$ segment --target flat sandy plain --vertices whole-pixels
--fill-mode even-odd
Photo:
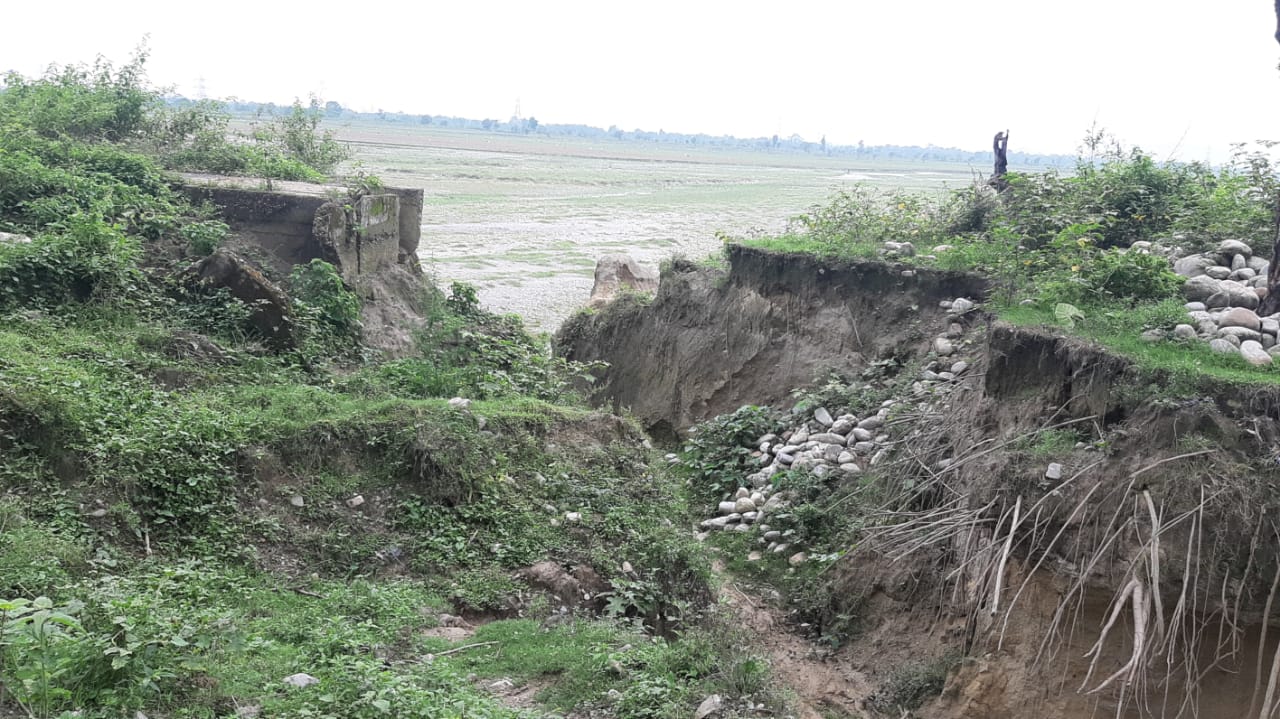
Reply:
[[[444,288],[457,279],[477,286],[483,305],[496,312],[521,314],[532,329],[550,331],[589,298],[596,260],[603,254],[622,252],[653,266],[675,254],[697,259],[721,251],[722,235],[778,234],[785,229],[788,219],[827,199],[834,190],[858,182],[926,191],[963,186],[990,169],[961,164],[839,158],[779,152],[731,150],[714,147],[503,134],[381,122],[354,122],[332,128],[354,151],[353,169],[363,168],[391,185],[424,188],[425,198],[420,255],[426,268]]]

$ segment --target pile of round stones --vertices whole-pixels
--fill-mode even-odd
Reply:
[[[1214,351],[1229,354],[1238,354],[1255,367],[1269,365],[1275,356],[1280,356],[1277,338],[1280,333],[1280,313],[1260,317],[1255,311],[1267,294],[1268,260],[1253,256],[1250,246],[1238,240],[1224,240],[1211,252],[1190,255],[1174,261],[1174,271],[1187,278],[1183,286],[1183,293],[1189,301],[1186,305],[1191,322],[1177,325],[1171,333],[1154,329],[1143,334],[1143,339],[1154,342],[1166,339],[1189,340],[1207,340]]]
[[[769,526],[766,518],[786,508],[791,498],[786,490],[774,490],[770,480],[775,474],[787,470],[805,470],[817,477],[859,475],[865,467],[881,463],[892,450],[892,438],[889,431],[894,408],[928,398],[937,399],[951,391],[970,367],[969,362],[956,356],[964,348],[962,317],[976,309],[978,304],[967,298],[958,298],[940,303],[952,319],[946,332],[935,338],[931,346],[934,357],[922,370],[912,385],[909,398],[885,400],[876,411],[861,417],[847,411],[835,415],[821,406],[801,421],[779,434],[765,434],[754,443],[752,453],[763,468],[746,476],[743,484],[718,504],[718,516],[701,521],[701,540],[716,530],[760,533],[759,541],[765,551],[779,554],[796,549],[789,530],[781,531]],[[808,557],[801,551],[791,555],[788,560],[792,567],[804,563]],[[754,550],[746,559],[757,562],[764,555]]]

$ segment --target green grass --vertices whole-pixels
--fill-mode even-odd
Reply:
[[[880,246],[875,243],[846,243],[836,246],[810,237],[798,235],[786,235],[778,237],[754,238],[742,240],[740,244],[776,252],[811,254],[825,259],[846,260],[875,259],[880,256]],[[914,258],[901,258],[902,262],[911,262]]]
[[[1072,327],[1065,326],[1055,316],[1052,303],[1042,301],[1026,306],[1018,302],[1034,290],[1033,278],[1017,278],[1016,283],[1022,289],[1010,293],[1000,286],[1009,284],[997,274],[991,307],[1000,319],[1018,326],[1040,327],[1094,341],[1114,352],[1130,359],[1142,368],[1167,373],[1172,382],[1181,387],[1193,386],[1197,377],[1211,378],[1234,384],[1271,384],[1280,382],[1280,363],[1255,368],[1237,354],[1213,353],[1204,341],[1184,342],[1169,340],[1157,343],[1143,342],[1140,337],[1143,331],[1151,329],[1171,330],[1176,323],[1191,323],[1180,298],[1132,303],[1104,302],[1081,306],[1086,318]],[[895,262],[952,270],[990,274],[1008,265],[1010,256],[1007,248],[995,243],[954,237],[946,243],[953,247],[933,259],[921,256],[932,249],[917,247],[917,256],[895,258]],[[777,237],[746,240],[742,244],[778,252],[805,253],[834,260],[875,260],[881,258],[881,244],[877,242],[827,242],[810,235],[786,235]]]
[[[998,317],[1014,325],[1044,327],[1056,332],[1074,335],[1097,342],[1107,349],[1132,360],[1141,368],[1166,373],[1171,388],[1194,388],[1200,379],[1209,378],[1235,385],[1280,383],[1280,366],[1274,364],[1263,367],[1253,367],[1237,354],[1220,354],[1211,351],[1204,341],[1180,342],[1169,340],[1149,344],[1139,339],[1142,331],[1154,328],[1171,329],[1174,322],[1188,322],[1180,300],[1169,300],[1162,303],[1149,303],[1134,307],[1116,306],[1084,307],[1085,319],[1073,328],[1064,327],[1058,322],[1049,308],[1034,306],[1003,307],[998,309]]]
[[[639,568],[623,610],[670,614],[695,627],[708,597],[706,560],[683,531],[666,522],[683,507],[673,479],[645,475],[651,456],[634,438],[613,441],[633,430],[577,404],[542,400],[517,392],[476,400],[462,412],[405,378],[434,366],[400,363],[303,367],[288,356],[260,356],[228,339],[232,360],[222,364],[170,358],[164,352],[170,329],[155,320],[87,308],[12,318],[0,332],[0,438],[7,456],[0,470],[0,571],[6,596],[48,596],[82,619],[84,628],[61,638],[56,660],[87,678],[50,694],[51,706],[82,706],[90,718],[143,709],[184,717],[215,717],[249,702],[276,716],[514,716],[466,679],[467,674],[527,676],[549,684],[545,698],[556,708],[601,704],[612,687],[635,717],[683,711],[711,675],[651,673],[652,657],[629,670],[628,679],[598,673],[600,648],[651,644],[636,622],[584,621],[551,633],[530,631],[528,622],[487,628],[507,650],[425,664],[416,658],[442,647],[419,634],[433,622],[431,609],[509,611],[511,598],[531,592],[511,571],[547,558],[591,566],[615,581],[621,556]],[[137,642],[130,657],[105,680],[98,660],[121,615],[134,625]],[[34,660],[27,649],[0,650],[0,675]],[[318,687],[286,691],[280,680],[299,671],[319,677]],[[184,376],[185,390],[171,391],[157,384],[159,376]],[[295,575],[260,572],[257,564],[306,567]],[[356,493],[366,497],[364,508],[353,513],[343,502]],[[565,511],[581,512],[580,524],[563,522]],[[223,553],[225,562],[190,559]],[[300,509],[288,504],[295,493],[306,501]],[[418,475],[411,457],[426,457]],[[662,652],[684,652],[674,640]],[[386,570],[401,578],[373,579]]]
[[[533,716],[501,706],[472,677],[513,674],[548,683],[546,698],[565,710],[610,705],[620,719],[684,716],[710,690],[756,692],[763,686],[762,664],[711,642],[709,558],[676,523],[685,510],[677,479],[647,470],[655,458],[634,423],[589,410],[570,384],[586,368],[550,356],[546,338],[531,336],[516,319],[480,311],[472,289],[456,284],[447,296],[427,285],[406,299],[424,314],[410,356],[389,361],[355,344],[360,301],[323,262],[279,279],[292,298],[303,342],[268,346],[247,324],[249,309],[225,293],[192,287],[184,271],[193,258],[168,254],[204,233],[201,255],[219,240],[204,213],[173,195],[153,160],[111,146],[106,132],[78,129],[86,98],[97,108],[91,122],[125,121],[118,134],[150,147],[149,93],[127,72],[106,88],[103,71],[72,70],[27,92],[0,93],[1,174],[0,226],[36,235],[34,243],[0,246],[0,542],[0,714],[45,719],[71,712],[89,719],[147,714],[185,719],[228,717],[254,706],[262,716],[347,718]],[[517,185],[531,204],[550,199],[582,221],[609,220],[600,206],[575,207],[574,182],[534,182],[563,175],[560,164],[585,158],[553,156],[533,180],[495,153],[481,153],[473,172],[452,172],[459,197]],[[615,588],[605,611],[544,632],[536,623],[560,604],[515,570],[542,561],[590,569]],[[439,639],[427,634],[442,611],[512,613],[527,617],[482,628],[497,650],[446,655]],[[562,232],[550,248],[533,241],[486,249],[534,264],[564,260],[577,245]],[[584,184],[606,197],[622,179],[597,157]],[[289,688],[282,679],[300,671],[319,679],[315,686]],[[729,683],[714,670],[719,659],[734,667]],[[454,395],[471,401],[465,409],[449,406]],[[565,259],[580,274],[586,256]]]
[[[672,480],[642,477],[651,456],[635,442],[608,443],[622,428],[580,405],[558,404],[518,394],[473,401],[467,413],[450,408],[445,397],[407,397],[367,367],[341,373],[301,369],[282,359],[243,355],[226,366],[171,359],[155,349],[165,328],[146,322],[88,320],[71,314],[10,322],[0,334],[0,439],[7,444],[0,489],[12,495],[0,507],[0,571],[7,594],[83,603],[95,618],[137,612],[140,632],[165,632],[176,621],[180,642],[201,646],[198,657],[146,638],[147,665],[124,669],[150,673],[155,690],[135,691],[114,685],[75,685],[68,696],[94,716],[113,716],[127,708],[165,709],[183,718],[223,716],[228,706],[258,702],[269,715],[382,716],[381,701],[397,716],[514,716],[463,679],[468,672],[508,674],[508,666],[452,668],[461,658],[425,665],[404,659],[433,648],[414,639],[431,621],[421,608],[507,609],[510,598],[530,591],[510,571],[546,558],[593,565],[611,579],[622,555],[642,569],[641,585],[665,603],[692,593],[705,602],[706,565],[685,533],[663,522],[682,507]],[[600,621],[550,635],[510,628],[508,658],[555,683],[547,699],[562,708],[602,699],[590,652],[613,636],[643,644],[638,628]],[[296,561],[319,576],[309,580],[262,573],[241,566],[179,559],[232,549],[231,558]],[[100,623],[67,640],[65,662],[91,676],[98,670],[78,664],[112,630]],[[187,392],[166,391],[155,384],[154,374],[177,369],[199,379]],[[409,579],[372,581],[393,547]],[[301,670],[322,679],[318,688],[285,691],[279,680]],[[418,446],[435,465],[415,480],[404,452]],[[662,680],[672,696],[692,696],[688,676]],[[57,477],[59,458],[74,463],[77,481],[65,484]],[[346,509],[343,499],[363,493],[369,515]],[[568,526],[559,517],[569,510],[583,514],[582,523]],[[106,517],[86,517],[97,500],[106,500]],[[137,563],[144,539],[157,558]],[[234,469],[241,461],[257,467],[241,478]],[[292,509],[287,499],[298,492],[306,506]],[[188,472],[206,479],[186,490]],[[29,656],[9,653],[10,661],[26,666]],[[606,685],[626,692],[626,683],[615,677]]]
[[[103,641],[130,648],[115,661],[114,676],[93,677],[107,688],[81,685],[70,696],[89,718],[115,716],[138,709],[201,719],[223,716],[238,706],[256,705],[268,716],[378,717],[387,715],[421,717],[518,717],[478,690],[448,663],[424,663],[416,645],[419,631],[435,625],[435,614],[445,604],[422,584],[409,581],[343,582],[320,580],[284,583],[274,577],[206,561],[157,560],[139,563],[129,571],[90,578],[62,590],[63,603],[77,597],[86,604],[78,613],[84,629],[67,632],[49,653],[58,661],[78,661],[88,669],[93,660],[78,653]],[[289,690],[281,680],[300,671],[318,678],[319,685]],[[167,674],[176,669],[184,679],[175,683]]]
[[[1073,450],[1076,444],[1081,439],[1081,435],[1075,430],[1069,429],[1058,429],[1056,430],[1044,430],[1028,440],[1027,444],[1030,452],[1037,457],[1058,457]]]
[[[455,661],[459,668],[487,678],[505,678],[549,684],[540,697],[551,708],[566,712],[585,704],[604,704],[609,689],[624,689],[625,684],[621,676],[612,673],[608,665],[609,657],[628,645],[641,646],[651,643],[650,637],[613,623],[575,619],[567,620],[545,627],[537,620],[510,620],[494,622],[479,628],[475,636],[462,643],[495,642],[494,646],[461,653]]]

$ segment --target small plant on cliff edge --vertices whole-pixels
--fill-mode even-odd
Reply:
[[[353,203],[362,197],[380,192],[384,189],[384,184],[379,177],[360,169],[350,176],[344,181],[348,203]]]

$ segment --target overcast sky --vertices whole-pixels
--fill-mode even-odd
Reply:
[[[1226,159],[1230,142],[1280,138],[1280,47],[1274,39],[1273,5],[1266,0],[1080,0],[1050,3],[1033,0],[870,0],[765,2],[488,0],[341,3],[216,0],[201,2],[6,2],[0,67],[34,75],[53,62],[91,61],[98,53],[120,62],[149,33],[151,79],[194,97],[201,77],[208,96],[284,102],[313,93],[355,108],[507,119],[520,101],[522,114],[542,121],[745,136],[792,135],[838,143],[927,144],[986,150],[996,129],[1012,128],[1011,150],[1072,153],[1094,120],[1127,142],[1178,159]]]

